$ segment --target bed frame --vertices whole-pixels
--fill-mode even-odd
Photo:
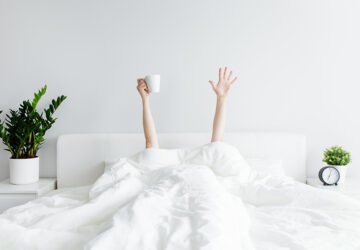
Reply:
[[[57,179],[59,188],[68,187],[73,187],[92,184],[102,173],[104,168],[104,161],[111,160],[124,156],[129,156],[143,149],[145,144],[143,134],[70,134],[59,136],[57,143]],[[306,139],[303,135],[284,133],[275,133],[244,132],[240,133],[227,133],[225,137],[225,141],[237,147],[245,158],[256,158],[281,159],[283,163],[285,173],[288,175],[301,182],[305,182],[306,176]],[[176,134],[159,134],[159,143],[162,148],[170,148],[193,147],[208,143],[211,137],[208,133],[178,133]]]

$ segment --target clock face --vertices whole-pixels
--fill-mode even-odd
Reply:
[[[340,174],[338,170],[336,168],[329,166],[321,169],[319,174],[320,180],[324,183],[328,185],[332,185],[337,183],[338,182],[340,178]]]

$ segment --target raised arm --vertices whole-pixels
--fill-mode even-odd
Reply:
[[[219,79],[217,84],[210,80],[209,81],[217,97],[217,101],[215,114],[213,124],[212,138],[210,142],[223,141],[223,136],[224,136],[226,116],[226,101],[227,95],[232,85],[237,79],[238,77],[232,78],[232,71],[227,75],[227,68],[226,66],[222,74],[222,68],[219,69]]]
[[[146,83],[144,79],[141,78],[136,81],[138,82],[137,89],[141,97],[143,106],[143,124],[144,134],[146,142],[146,148],[157,148],[159,147],[157,137],[154,121],[151,113],[149,99],[149,91],[148,91]]]

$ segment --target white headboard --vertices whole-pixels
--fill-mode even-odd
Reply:
[[[122,156],[129,156],[143,149],[145,144],[143,134],[71,134],[59,136],[57,144],[57,175],[58,187],[71,187],[91,184],[102,174],[104,167],[104,161],[115,159]],[[237,147],[245,158],[260,158],[281,159],[283,163],[285,173],[299,181],[305,182],[306,176],[306,139],[303,135],[284,133],[243,132],[241,133],[227,133],[225,137],[225,141]],[[208,133],[179,133],[177,134],[158,134],[160,147],[165,148],[174,148],[195,147],[209,142],[211,137]]]

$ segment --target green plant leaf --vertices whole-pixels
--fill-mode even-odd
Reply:
[[[324,153],[323,162],[327,163],[329,165],[341,165],[343,166],[349,164],[351,161],[351,156],[349,152],[345,151],[342,147],[338,146],[332,146],[324,151]]]
[[[45,94],[47,89],[47,85],[44,86],[44,87],[40,89],[37,93],[34,93],[34,98],[32,102],[32,108],[35,110],[39,101],[40,101],[41,97]]]
[[[34,99],[32,101],[26,100],[22,102],[17,110],[12,110],[10,109],[3,122],[0,121],[0,137],[3,143],[7,146],[6,150],[10,152],[13,158],[26,157],[36,157],[37,152],[45,140],[44,137],[48,129],[50,129],[57,119],[52,117],[52,116],[55,111],[66,98],[65,96],[60,96],[56,99],[51,101],[51,103],[47,109],[40,113],[36,109],[38,103],[41,98],[46,92],[47,87],[46,85],[34,95]],[[45,117],[42,115],[45,114]]]

